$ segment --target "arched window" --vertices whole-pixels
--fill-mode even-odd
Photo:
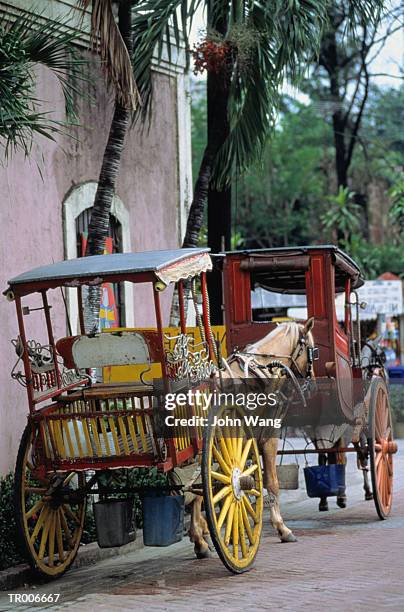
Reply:
[[[92,207],[86,209],[79,214],[75,221],[76,227],[76,233],[77,257],[84,256],[89,226],[91,218]],[[118,219],[112,214],[110,214],[109,228],[107,242],[107,248],[108,252],[113,253],[123,252],[122,235],[122,226]],[[112,285],[117,315],[117,327],[125,327],[125,312],[124,287],[124,283],[117,283]]]
[[[69,192],[63,203],[63,222],[65,255],[66,259],[76,258],[82,252],[81,243],[82,238],[78,236],[88,229],[88,222],[91,215],[91,208],[93,204],[97,186],[96,182],[90,181],[76,186]],[[130,218],[128,211],[120,198],[115,194],[111,208],[110,235],[112,239],[113,252],[131,252]],[[120,293],[117,297],[117,304],[120,309],[120,323],[130,327],[134,327],[134,312],[133,287],[131,283],[125,282],[120,288]],[[69,314],[74,333],[79,333],[78,313],[76,291],[67,287],[66,294]]]

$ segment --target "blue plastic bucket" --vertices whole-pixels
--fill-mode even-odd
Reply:
[[[332,465],[306,466],[304,469],[304,473],[307,493],[309,497],[321,497],[342,496],[345,492],[345,465],[341,464],[330,464]]]
[[[164,496],[162,497],[147,497],[143,498],[143,538],[145,546],[167,546],[172,544],[181,540],[183,536],[184,526],[184,496]]]

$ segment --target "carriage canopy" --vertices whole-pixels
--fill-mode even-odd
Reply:
[[[212,265],[208,248],[197,249],[182,249],[138,252],[139,253],[118,253],[77,258],[35,268],[14,278],[9,281],[9,289],[18,295],[25,295],[35,291],[62,286],[77,286],[83,284],[98,284],[105,282],[129,281],[134,282],[161,282],[165,285],[192,277],[211,269]]]

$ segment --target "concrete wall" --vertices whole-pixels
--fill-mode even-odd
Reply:
[[[5,290],[9,278],[33,267],[63,259],[68,251],[64,221],[64,202],[80,186],[97,181],[113,109],[111,97],[107,94],[97,58],[89,55],[92,66],[93,84],[87,88],[95,101],[83,99],[78,100],[80,127],[70,129],[72,137],[57,137],[56,142],[36,137],[29,160],[18,154],[0,168],[0,228],[0,289]],[[180,64],[171,71],[167,66],[154,74],[154,110],[149,131],[142,131],[138,125],[129,132],[122,161],[117,190],[120,203],[125,209],[127,245],[134,251],[177,247],[180,243],[191,187],[189,137],[189,112],[187,108],[186,80]],[[18,334],[14,305],[3,298],[0,302],[1,331],[0,338],[0,475],[13,469],[19,441],[25,422],[27,407],[25,390],[10,378],[10,371],[17,358],[9,340]],[[39,69],[38,98],[47,102],[44,108],[56,111],[56,116],[63,117],[63,98],[56,80],[46,69]],[[150,294],[139,287],[135,289],[133,306],[134,324],[139,325],[152,324]],[[57,336],[65,336],[65,323],[59,291],[50,293]],[[39,314],[31,314],[29,318],[29,337],[44,340]],[[169,295],[165,297],[165,322],[167,322]]]

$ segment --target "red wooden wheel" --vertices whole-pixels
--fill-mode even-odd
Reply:
[[[380,519],[386,519],[391,510],[393,491],[393,455],[397,450],[397,445],[393,438],[388,392],[385,381],[381,378],[377,378],[372,381],[370,391],[370,399],[368,429],[368,445],[370,457],[370,466],[372,482],[373,496],[377,512]]]

